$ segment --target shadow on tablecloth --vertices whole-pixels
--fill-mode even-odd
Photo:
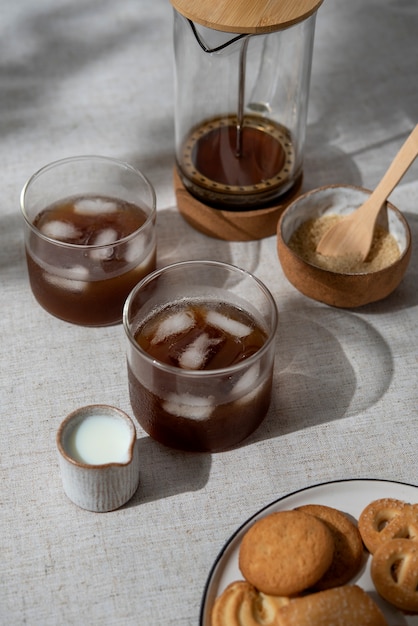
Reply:
[[[127,503],[126,508],[188,492],[197,491],[203,488],[208,481],[211,465],[211,455],[207,453],[190,453],[168,448],[160,444],[150,437],[146,436],[136,440],[141,460],[140,481],[138,489],[132,499]]]
[[[390,386],[393,369],[393,360],[389,346],[382,335],[366,320],[350,311],[334,309],[295,296],[287,300],[285,310],[280,314],[272,403],[267,417],[253,436],[249,438],[248,443],[276,437],[281,435],[359,414],[378,402]]]

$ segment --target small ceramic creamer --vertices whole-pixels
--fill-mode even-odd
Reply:
[[[105,512],[117,509],[127,502],[134,494],[139,484],[139,457],[136,442],[136,431],[133,422],[123,411],[110,406],[97,404],[79,408],[66,417],[59,427],[57,434],[57,444],[59,461],[64,491],[70,500],[83,509],[98,512]]]

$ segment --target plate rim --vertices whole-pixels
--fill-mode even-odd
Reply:
[[[264,511],[285,499],[312,489],[329,485],[335,485],[345,483],[376,482],[408,487],[412,487],[418,489],[418,485],[412,483],[408,483],[404,481],[381,478],[344,478],[327,481],[324,481],[300,488],[285,494],[265,505],[248,517],[229,537],[223,544],[214,561],[207,576],[200,605],[199,618],[199,626],[204,626],[204,619],[205,605],[211,581],[214,573],[220,561],[230,545],[245,526],[251,522],[255,518],[263,514]]]

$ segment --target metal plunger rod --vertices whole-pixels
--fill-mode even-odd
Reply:
[[[236,137],[236,157],[240,159],[242,152],[242,132],[244,113],[245,86],[246,64],[246,59],[249,40],[251,36],[247,35],[242,44],[240,52],[239,65],[238,99],[237,114],[237,124],[236,128],[237,132]]]

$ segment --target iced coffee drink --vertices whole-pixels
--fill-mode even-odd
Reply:
[[[141,279],[155,268],[156,256],[154,191],[140,173],[124,164],[100,157],[82,157],[58,162],[42,170],[29,180],[22,193],[22,209],[26,223],[25,246],[29,278],[33,294],[41,306],[50,313],[69,322],[89,326],[97,326],[113,324],[121,321],[124,302],[132,289]]]
[[[213,451],[224,450],[238,444],[257,428],[266,414],[270,403],[274,354],[274,338],[277,321],[277,314],[273,299],[265,287],[249,274],[232,266],[214,262],[186,262],[170,266],[151,275],[135,288],[125,305],[124,322],[128,338],[128,375],[131,404],[136,418],[147,433],[165,445],[186,450],[199,451]],[[238,281],[232,290],[227,288],[232,276]]]

